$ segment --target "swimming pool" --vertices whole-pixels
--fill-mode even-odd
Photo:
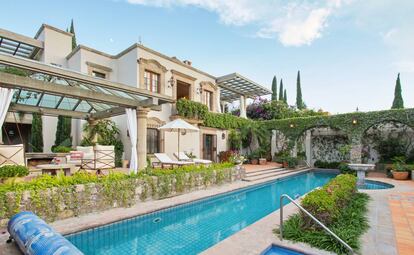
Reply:
[[[291,196],[303,195],[311,190],[328,182],[336,174],[316,172],[311,171],[286,178],[240,190],[155,212],[66,236],[71,242],[87,255],[98,254],[112,255],[117,254],[197,254],[264,217],[279,208],[279,199],[281,194],[285,193]]]

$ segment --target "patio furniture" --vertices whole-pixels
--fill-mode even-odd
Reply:
[[[171,159],[167,154],[163,153],[154,153],[154,156],[160,161],[158,162],[154,162],[152,163],[153,167],[160,165],[162,169],[163,168],[166,166],[170,166],[172,168],[175,166],[194,165],[194,162],[184,161],[176,161]]]
[[[0,145],[0,166],[9,165],[20,165],[25,166],[24,149],[24,148],[23,144],[19,144],[17,145]]]
[[[191,158],[187,156],[184,152],[179,152],[179,154],[174,153],[174,155],[177,159],[181,161],[194,162],[196,164],[203,164],[207,165],[212,164],[212,161],[210,160],[201,159],[197,158]]]
[[[66,156],[66,162],[69,164],[73,164],[77,166],[81,166],[82,164],[82,159],[86,159],[93,160],[95,155],[93,146],[77,146],[76,149],[76,151],[70,151],[70,154]]]
[[[41,169],[43,175],[44,174],[57,175],[57,171],[63,171],[65,176],[69,176],[71,173],[71,169],[74,168],[74,165],[70,164],[42,164],[35,166],[40,169]]]
[[[94,157],[91,159],[86,158],[82,158],[81,163],[81,169],[86,170],[93,170],[97,171],[97,174],[102,174],[102,170],[109,169],[114,169],[115,167],[115,150],[114,146],[110,146],[96,145],[95,148],[94,153]]]

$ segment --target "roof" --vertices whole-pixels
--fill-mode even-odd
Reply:
[[[11,56],[0,53],[0,82],[1,86],[15,89],[15,93],[12,100],[12,104],[9,110],[19,112],[35,112],[47,115],[57,116],[59,115],[85,119],[91,118],[96,119],[109,117],[119,115],[124,113],[126,108],[150,107],[158,110],[161,103],[174,102],[171,97],[98,78],[93,77],[66,69],[18,57]]]
[[[242,96],[249,97],[254,97],[268,95],[272,93],[270,90],[248,79],[237,73],[233,73],[228,75],[223,76],[216,79],[217,85],[221,88],[220,92],[221,100],[231,102],[237,100]]]
[[[0,28],[0,52],[10,54],[14,56],[18,56],[26,58],[34,58],[36,54],[39,50],[44,48],[44,45],[42,41],[35,39],[22,35]]]

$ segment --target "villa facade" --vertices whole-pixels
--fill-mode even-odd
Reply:
[[[45,64],[52,68],[57,68],[88,76],[95,81],[126,85],[150,95],[164,103],[159,103],[154,107],[137,107],[138,131],[138,156],[140,168],[146,164],[146,156],[158,152],[164,152],[171,155],[177,150],[177,133],[161,132],[157,128],[175,118],[176,113],[175,104],[176,100],[183,98],[205,104],[211,112],[221,113],[225,108],[225,104],[240,99],[241,116],[245,117],[246,98],[268,94],[270,91],[236,73],[218,77],[209,74],[192,66],[191,61],[186,60],[182,61],[174,57],[170,57],[139,44],[134,44],[118,54],[113,55],[82,45],[72,49],[72,34],[51,26],[43,24],[35,36],[31,38],[5,30],[0,30],[0,38],[9,40],[17,48],[13,51],[0,44],[0,51],[2,55],[11,55],[17,59],[30,59],[29,63],[34,62]],[[196,122],[192,122],[200,128],[199,132],[184,134],[181,139],[180,149],[197,157],[216,161],[218,152],[227,150],[227,130],[223,130],[204,127]],[[52,114],[45,114],[42,118],[43,122],[44,152],[50,152],[51,148],[54,143],[57,121],[57,117]],[[21,125],[19,130],[28,141],[30,134],[31,114],[19,116],[10,113],[6,119],[5,127],[13,131],[7,135],[17,138],[13,123],[17,122]],[[125,151],[124,159],[129,159],[131,151],[130,140],[128,136],[126,115],[121,111],[117,114],[108,115],[118,126]],[[73,146],[78,145],[82,138],[83,125],[89,120],[73,118],[72,123]],[[33,47],[30,53],[18,48],[22,43]],[[115,112],[117,108],[114,108],[111,113]]]

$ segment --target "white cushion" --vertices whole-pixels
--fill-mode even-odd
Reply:
[[[116,146],[110,145],[98,145],[98,143],[95,147],[96,152],[97,151],[99,150],[110,151],[114,151],[115,147]]]
[[[93,146],[77,146],[76,149],[78,151],[80,151],[84,153],[84,158],[85,156],[85,154],[89,154],[92,153],[93,155],[94,151]]]
[[[22,143],[17,145],[0,145],[0,166],[5,165],[25,165],[24,151],[24,147]]]

